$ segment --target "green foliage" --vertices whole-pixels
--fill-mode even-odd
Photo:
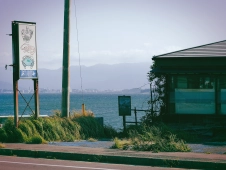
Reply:
[[[92,114],[81,115],[75,114],[73,115],[77,115],[70,118],[61,118],[58,110],[53,116],[49,117],[34,119],[33,117],[20,119],[19,123],[18,128],[14,128],[14,122],[12,118],[7,119],[3,126],[0,130],[0,142],[11,142],[40,143],[44,143],[47,141],[71,141],[91,138],[96,139],[100,138],[105,136],[104,131],[104,127],[97,122]]]
[[[43,140],[41,136],[34,136],[30,138],[29,138],[26,143],[29,144],[42,144],[43,142]]]
[[[114,137],[114,143],[111,148],[114,149],[120,149],[127,150],[131,144],[131,141],[129,140],[123,139],[125,140],[121,140],[116,137],[115,139]]]
[[[15,140],[14,142],[17,142],[22,143],[27,141],[27,136],[21,129],[17,128],[16,127],[14,132]]]
[[[131,149],[141,151],[165,152],[186,152],[190,151],[190,148],[186,145],[184,141],[178,138],[177,137],[176,135],[172,133],[170,129],[163,124],[158,124],[160,125],[150,126],[142,125],[137,127],[136,129],[132,128],[128,130],[128,137],[127,141],[123,140],[118,140],[120,139],[115,138],[114,142],[115,142],[112,148],[125,149]]]
[[[158,151],[165,152],[176,152],[178,151],[183,152],[190,151],[190,149],[185,143],[183,140],[177,138],[177,136],[171,132],[169,128],[168,128],[163,124],[161,124],[157,126],[144,126],[146,125],[141,126],[141,131],[139,132],[135,130],[129,132],[130,139],[132,140],[133,148],[133,149],[138,150],[147,151],[160,152]]]
[[[82,134],[82,138],[86,139],[91,138],[105,137],[104,136],[104,131],[103,127],[99,124],[100,123],[96,121],[94,117],[90,116],[82,116],[80,117],[71,119],[73,120],[73,121],[78,123],[79,124],[81,128],[80,129],[80,134]]]
[[[7,138],[8,138],[7,134],[3,128],[0,128],[0,142],[7,142]]]
[[[117,136],[118,136],[118,132],[111,126],[107,125],[104,125],[104,131],[105,137],[109,138],[113,138]]]
[[[42,119],[39,118],[38,120],[33,119],[31,120],[33,124],[35,127],[35,128],[40,135],[40,136],[44,136],[44,132],[43,127]]]
[[[15,142],[19,142],[18,141],[14,134],[16,129],[14,126],[13,118],[9,118],[9,120],[8,118],[3,126],[3,128],[7,135],[7,139],[6,142],[13,142],[11,143]]]
[[[146,111],[146,115],[142,117],[141,121],[144,123],[149,125],[155,123],[153,122],[158,122],[161,118],[161,116],[165,114],[166,108],[166,79],[165,75],[161,74],[157,74],[154,72],[148,72],[148,78],[152,88],[152,101],[151,98],[148,102],[149,105],[151,105],[151,107],[149,107],[154,109],[150,109],[147,113]],[[156,63],[154,62],[152,66],[150,67],[152,71],[153,70],[156,68]]]

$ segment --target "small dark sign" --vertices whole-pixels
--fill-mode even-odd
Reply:
[[[118,96],[118,102],[119,112],[119,116],[131,116],[131,96]]]

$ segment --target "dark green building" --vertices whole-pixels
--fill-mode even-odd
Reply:
[[[151,71],[157,74],[163,74],[166,78],[166,110],[165,121],[175,122],[182,121],[189,121],[193,120],[198,121],[207,121],[222,120],[226,119],[226,40],[204,45],[182,50],[152,57],[156,64],[156,68]]]

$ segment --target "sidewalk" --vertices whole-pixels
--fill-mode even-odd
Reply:
[[[0,149],[0,155],[11,155],[25,157],[46,158],[53,159],[74,160],[83,161],[102,162],[115,163],[137,165],[155,166],[172,167],[188,168],[197,169],[226,169],[226,155],[222,154],[208,154],[204,153],[184,152],[164,152],[156,153],[148,152],[126,151],[114,149],[96,148],[85,147],[65,146],[60,146],[44,144],[17,144],[5,144],[5,148]]]

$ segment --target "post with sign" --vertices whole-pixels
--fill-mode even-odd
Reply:
[[[118,96],[118,104],[119,112],[119,116],[123,116],[123,122],[124,132],[126,129],[126,116],[131,116],[131,96]]]
[[[37,62],[37,57],[36,36],[36,23],[32,22],[14,21],[12,23],[12,35],[13,57],[13,73],[14,105],[14,122],[17,127],[18,125],[18,80],[21,79],[33,79],[34,81],[35,103],[35,117],[39,117],[39,106],[38,87],[38,83]]]

